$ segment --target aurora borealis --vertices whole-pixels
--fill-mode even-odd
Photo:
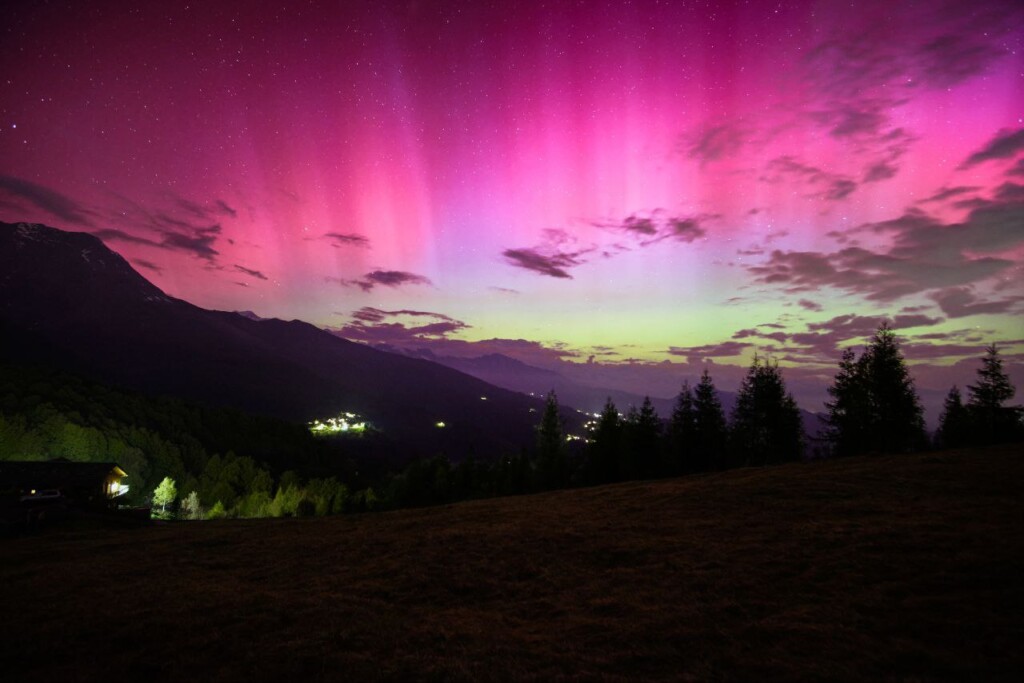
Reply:
[[[1024,10],[1018,2],[413,2],[7,3],[0,94],[0,217],[95,233],[163,290],[201,306],[307,320],[356,340],[465,356],[501,352],[539,366],[586,372],[595,381],[665,396],[710,359],[728,390],[756,351],[779,359],[804,406],[816,410],[842,346],[860,343],[883,316],[894,320],[925,397],[969,381],[983,345],[997,340],[1020,387],[1024,330]]]

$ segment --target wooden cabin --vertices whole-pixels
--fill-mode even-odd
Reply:
[[[0,461],[0,491],[15,494],[22,498],[36,495],[41,491],[60,491],[69,504],[91,507],[108,507],[116,505],[116,499],[128,492],[128,486],[123,482],[127,475],[116,463],[75,462],[62,457],[46,461]]]

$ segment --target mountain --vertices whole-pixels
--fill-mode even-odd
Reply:
[[[600,412],[609,396],[623,415],[632,406],[641,406],[645,396],[613,388],[587,385],[569,378],[556,371],[536,367],[502,354],[493,353],[475,357],[458,357],[438,355],[428,349],[408,349],[388,346],[391,352],[431,360],[455,369],[499,387],[531,395],[542,396],[552,389],[556,391],[560,402],[593,413]],[[821,415],[802,409],[801,414],[805,431],[812,439],[820,437],[825,428]],[[658,414],[664,419],[670,419],[677,398],[650,396],[651,402]],[[727,417],[731,414],[736,401],[736,393],[718,390],[719,396]]]
[[[497,456],[531,444],[541,400],[496,387],[437,363],[387,353],[338,338],[306,322],[259,319],[244,314],[207,310],[165,294],[94,236],[28,223],[0,223],[0,348],[9,358],[57,367],[105,382],[152,394],[173,396],[296,421],[307,421],[351,410],[367,418],[389,438],[397,455]]]

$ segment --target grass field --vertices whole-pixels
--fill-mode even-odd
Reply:
[[[1024,451],[1020,446],[908,456],[869,457],[459,504],[436,508],[337,518],[205,522],[122,529],[53,527],[36,535],[0,540],[0,669],[3,680],[502,680],[506,679],[839,680],[1020,680],[1024,665]]]

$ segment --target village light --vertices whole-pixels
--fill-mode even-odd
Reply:
[[[356,413],[346,411],[341,413],[336,417],[327,418],[325,421],[317,420],[308,423],[310,431],[320,434],[327,434],[350,433],[360,434],[368,428],[369,422],[363,419]]]

